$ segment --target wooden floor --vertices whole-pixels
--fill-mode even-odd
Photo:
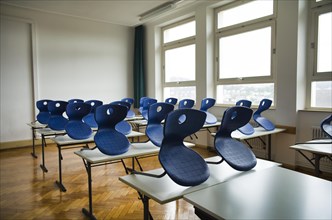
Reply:
[[[39,145],[36,149],[38,158],[36,159],[30,156],[31,148],[23,148],[11,150],[0,151],[0,220],[15,219],[41,219],[45,220],[58,219],[87,219],[81,212],[82,207],[88,208],[88,195],[87,176],[85,168],[81,159],[72,152],[79,150],[79,148],[63,150],[63,182],[68,192],[61,192],[54,183],[58,178],[58,158],[57,149],[54,144],[46,146],[46,165],[48,169],[48,173],[43,173],[39,166],[41,162],[41,149]],[[93,202],[94,213],[97,219],[121,219],[126,220],[143,218],[143,208],[142,203],[138,198],[137,192],[117,179],[125,174],[122,164],[118,163],[117,164],[105,165],[92,168]],[[150,210],[154,219],[177,219],[181,220],[198,219],[191,205],[182,200],[162,205],[150,200]],[[155,156],[139,160],[145,170],[160,168],[159,159]],[[196,147],[192,148],[206,158],[216,154],[203,148]],[[331,174],[325,178],[331,180]],[[126,164],[130,164],[130,160],[126,160]],[[314,173],[309,170],[309,174]]]
[[[87,174],[85,168],[81,159],[72,152],[76,151],[80,148],[63,150],[63,182],[68,192],[61,192],[54,183],[58,178],[58,157],[56,145],[47,145],[45,154],[47,173],[43,173],[39,166],[41,162],[41,146],[36,147],[37,160],[30,155],[31,148],[23,148],[11,150],[0,151],[0,166],[1,170],[0,183],[0,220],[15,219],[87,219],[81,212],[82,207],[88,208],[88,195]],[[94,213],[97,219],[122,219],[126,220],[143,218],[143,207],[142,203],[138,198],[137,192],[117,179],[121,176],[126,175],[121,163],[116,163],[92,168],[93,203]],[[156,219],[198,219],[191,205],[182,200],[162,205],[150,200],[150,208],[152,216]],[[145,170],[160,168],[159,159],[155,156],[139,160]],[[197,151],[204,157],[214,156],[214,153],[201,148],[193,148]],[[126,164],[130,165],[132,161],[127,160]]]

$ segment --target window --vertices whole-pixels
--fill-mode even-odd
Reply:
[[[253,105],[258,105],[261,99],[266,98],[273,100],[275,95],[274,90],[275,84],[273,75],[274,71],[275,35],[275,12],[276,3],[272,0],[264,1],[238,1],[216,9],[215,13],[216,21],[216,42],[217,46],[216,57],[216,71],[217,75],[216,88],[216,98],[218,104],[234,105],[239,99],[247,99],[251,101]]]
[[[331,41],[332,37],[332,6],[331,1],[327,1],[321,0],[322,1],[315,0],[317,1],[313,1],[311,11],[311,24],[310,28],[311,32],[310,47],[309,66],[308,77],[308,100],[308,108],[331,108],[332,106],[332,45]]]
[[[162,62],[163,78],[163,98],[174,97],[180,100],[185,98],[196,99],[196,82],[195,84],[196,76],[195,58],[196,50],[195,42],[196,28],[196,23],[193,17],[162,28],[162,48],[163,58]]]

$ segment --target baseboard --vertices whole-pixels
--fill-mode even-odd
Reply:
[[[32,140],[20,140],[20,141],[2,142],[0,142],[0,151],[3,150],[13,149],[17,148],[32,147]],[[41,145],[41,139],[37,139],[36,141],[35,139],[35,146]],[[46,140],[46,143],[51,143],[50,140]]]

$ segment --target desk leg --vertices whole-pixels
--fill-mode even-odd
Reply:
[[[317,154],[314,155],[315,159],[315,175],[318,177],[320,174],[320,160],[322,156]]]
[[[43,134],[42,137],[42,164],[40,165],[41,169],[45,172],[49,172],[48,171],[45,165],[45,155],[44,151],[45,145],[45,138]]]
[[[268,160],[272,161],[271,160],[271,134],[269,134],[268,137],[268,141],[267,145],[268,151]]]
[[[57,146],[58,148],[58,154],[59,170],[59,181],[57,181],[55,182],[58,187],[59,187],[62,192],[66,192],[66,189],[62,183],[62,162],[61,164],[62,157],[61,150],[61,146]]]
[[[36,137],[35,132],[35,128],[32,128],[32,150],[33,150],[31,154],[34,158],[37,158],[37,155],[35,153],[35,139]]]
[[[86,162],[85,164],[88,176],[88,182],[89,204],[89,210],[82,208],[82,212],[83,214],[91,219],[95,220],[97,218],[93,215],[92,198],[92,185],[91,168],[91,164],[90,162]]]
[[[139,194],[143,203],[144,209],[144,220],[153,220],[153,218],[151,214],[150,215],[149,206],[149,200],[150,198],[145,195],[142,195],[140,192]]]

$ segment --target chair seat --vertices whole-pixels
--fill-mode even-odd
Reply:
[[[254,133],[255,131],[252,125],[248,123],[247,124],[237,129],[240,131],[240,132],[246,135],[250,135]]]
[[[98,131],[96,135],[94,136],[94,140],[100,151],[105,154],[110,155],[117,155],[122,154],[128,151],[130,144],[128,141],[127,137],[120,133],[112,129],[103,129],[102,131]],[[126,143],[126,145],[123,144]]]
[[[149,138],[152,143],[157,146],[160,147],[162,143],[162,141],[164,137],[163,133],[163,129],[164,129],[162,125],[149,125],[146,129],[145,133]]]
[[[247,146],[240,142],[234,139],[226,137],[224,137],[216,139],[215,144],[217,151],[224,160],[233,168],[240,171],[247,171],[251,169],[256,166],[257,161],[255,156],[253,153]]]
[[[58,130],[56,131],[65,130],[65,128],[68,122],[68,119],[67,119],[62,116],[51,116],[49,122],[48,121],[48,126],[53,130]]]
[[[253,119],[262,127],[266,130],[270,131],[275,129],[275,126],[271,121],[264,117],[260,116]]]
[[[206,119],[205,123],[210,124],[215,124],[217,122],[217,118],[212,114],[206,111],[207,112],[205,112],[207,116]]]
[[[92,131],[90,126],[80,121],[70,121],[66,126],[65,130],[70,138],[80,140],[89,138],[92,134]]]
[[[48,112],[40,112],[37,116],[37,118],[36,116],[38,122],[42,124],[48,124],[48,123],[50,117],[50,113]]]
[[[129,135],[127,134],[131,133],[132,129],[131,125],[126,121],[123,121],[119,122],[117,125],[116,123],[115,129],[119,132],[120,132],[125,135]]]
[[[89,113],[89,114],[84,117],[83,116],[83,121],[92,128],[97,128],[98,126],[97,122],[96,122],[94,117],[94,113]]]
[[[161,164],[171,179],[176,183],[183,186],[193,186],[198,185],[202,183],[208,179],[210,174],[208,167],[206,163],[202,157],[194,151],[186,147],[183,144],[179,146],[166,146],[168,145],[162,147],[159,156],[159,160]]]

